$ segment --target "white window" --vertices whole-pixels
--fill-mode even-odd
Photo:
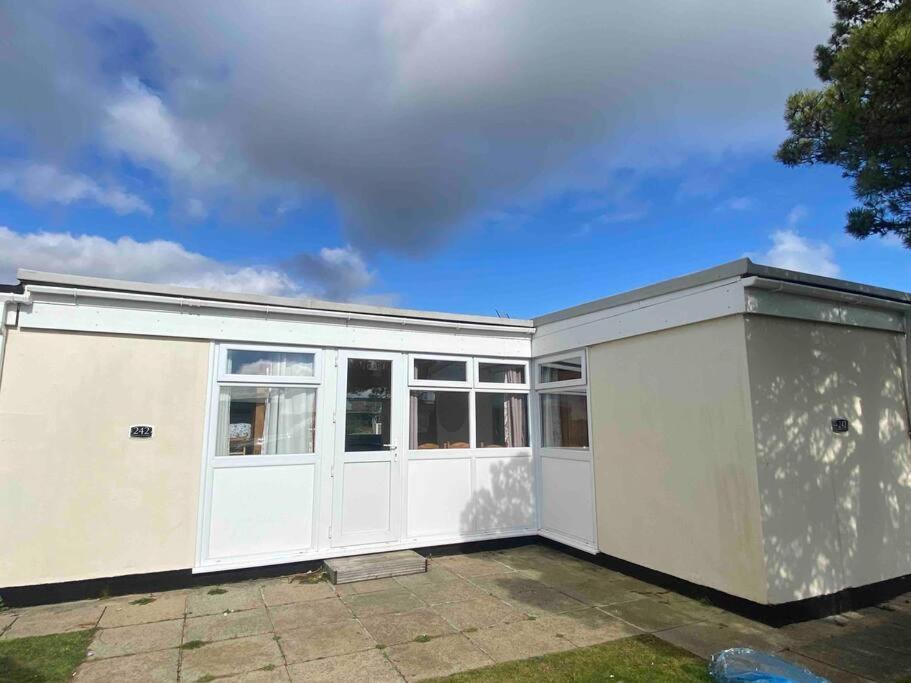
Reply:
[[[578,393],[550,392],[540,394],[541,445],[545,448],[589,448],[588,410],[587,397],[584,391]]]
[[[317,351],[308,349],[299,349],[292,347],[228,346],[222,348],[219,363],[219,380],[225,380],[304,383],[314,383],[319,381],[317,359]]]
[[[410,396],[410,428],[409,449],[414,450],[465,449],[470,448],[470,436],[469,407],[470,395],[468,391],[424,390],[412,390]]]
[[[536,388],[551,388],[584,385],[586,381],[586,373],[584,353],[580,352],[573,353],[537,361],[536,366]]]
[[[528,422],[528,396],[524,393],[509,393],[478,391],[475,396],[476,439],[478,448],[517,448],[529,446]]]
[[[218,420],[216,456],[309,454],[315,451],[316,389],[309,387],[241,386],[220,386],[218,406]]]
[[[526,448],[530,447],[528,390],[529,380],[529,364],[525,360],[450,356],[411,355],[409,381],[411,387],[409,397],[409,451],[430,451],[459,449]]]
[[[319,371],[321,355],[316,349],[243,345],[221,345],[218,356],[219,370],[215,397],[217,401],[214,457],[308,455],[316,452],[316,420]]]
[[[415,386],[470,386],[471,382],[469,360],[463,357],[443,356],[423,356],[411,355],[410,360],[410,383]]]
[[[477,388],[527,388],[529,383],[528,372],[528,363],[523,361],[488,359],[477,359],[475,373]]]

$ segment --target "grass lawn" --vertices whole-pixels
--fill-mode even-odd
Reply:
[[[694,655],[650,635],[644,635],[610,642],[595,646],[518,661],[505,663],[459,674],[443,679],[451,683],[470,683],[521,681],[578,682],[609,681],[613,683],[659,683],[706,682],[711,680],[707,671],[707,663]]]
[[[69,681],[74,670],[85,658],[86,652],[93,635],[93,629],[81,631],[0,641],[0,683],[55,683]]]

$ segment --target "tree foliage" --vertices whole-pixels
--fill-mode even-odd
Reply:
[[[848,211],[846,230],[856,237],[895,234],[911,249],[911,0],[833,0],[836,19],[829,42],[816,48],[816,74],[825,85],[821,89],[797,91],[787,99],[785,117],[790,134],[776,154],[778,160],[789,166],[822,163],[838,165],[852,181],[854,193],[860,205]]]

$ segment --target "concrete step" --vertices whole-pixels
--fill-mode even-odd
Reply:
[[[330,580],[333,584],[339,584],[426,572],[427,568],[427,559],[412,550],[363,555],[325,560],[324,564]]]

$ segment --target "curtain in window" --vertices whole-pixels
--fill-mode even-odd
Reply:
[[[271,388],[266,399],[266,408],[264,424],[262,454],[286,454],[311,453],[315,451],[313,441],[314,431],[313,426],[315,391],[307,389],[299,390],[279,388]]]
[[[527,415],[527,400],[524,394],[505,394],[504,399],[504,438],[506,447],[524,447],[528,445],[527,426],[528,422]],[[518,379],[508,379],[509,382],[522,381]]]
[[[409,398],[409,449],[418,449],[418,397],[415,392],[411,392]]]
[[[220,390],[218,402],[218,416],[217,433],[219,437],[216,455],[228,455],[230,452],[230,411],[232,398],[230,392],[223,389]]]

